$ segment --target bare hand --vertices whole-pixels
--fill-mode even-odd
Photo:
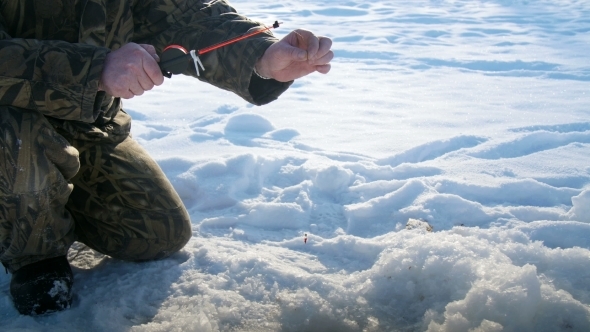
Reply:
[[[152,45],[129,43],[108,54],[105,61],[104,67],[99,84],[99,90],[104,91],[113,96],[128,99],[141,95],[155,86],[163,83],[164,78],[158,65],[159,58],[156,53],[155,49]]]
[[[320,73],[325,74],[329,72],[331,67],[329,63],[333,58],[335,54],[330,50],[332,43],[330,38],[319,36],[315,36],[312,32],[301,29],[297,29],[286,36],[278,42],[270,46],[256,64],[256,70],[261,76],[269,77],[282,82],[290,81],[307,75],[316,71]]]

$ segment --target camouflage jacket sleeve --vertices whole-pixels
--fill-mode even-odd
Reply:
[[[108,49],[89,45],[76,44],[60,41],[44,41],[29,39],[12,38],[4,28],[4,20],[0,15],[0,105],[7,106],[14,106],[25,109],[37,110],[45,115],[61,119],[93,122],[99,114],[100,109],[95,105],[100,75]]]
[[[153,44],[160,53],[168,44],[179,44],[189,50],[197,50],[245,33],[250,29],[262,25],[239,14],[224,0],[205,1],[201,0],[153,0],[149,1],[136,1],[134,8],[134,42]],[[263,80],[252,74],[254,65],[268,47],[277,40],[270,32],[260,34],[236,43],[205,54],[200,57],[205,69],[198,77],[192,64],[185,74],[190,75],[223,89],[232,91],[247,101],[256,105],[266,104],[274,100],[290,86],[292,82],[281,83],[275,80]]]

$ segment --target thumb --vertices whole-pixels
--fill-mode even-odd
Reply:
[[[292,47],[292,45],[289,50],[290,56],[293,59],[299,61],[303,61],[307,60],[308,56],[307,51],[304,50],[296,47]]]

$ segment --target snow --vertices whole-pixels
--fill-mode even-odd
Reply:
[[[231,3],[246,15],[264,22],[284,21],[284,25],[274,31],[279,37],[299,26],[333,38],[336,57],[329,75],[314,74],[299,80],[277,101],[262,107],[251,106],[234,95],[178,75],[143,96],[124,102],[124,108],[134,119],[132,134],[154,156],[173,184],[191,214],[194,236],[183,250],[166,260],[139,264],[113,260],[76,244],[70,252],[75,278],[73,306],[67,311],[40,317],[20,316],[12,305],[8,290],[10,275],[0,275],[0,326],[6,331],[582,331],[590,330],[590,63],[588,59],[590,3],[581,0],[373,1],[306,0],[273,2],[236,0]]]

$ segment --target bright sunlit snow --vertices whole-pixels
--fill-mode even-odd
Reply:
[[[179,192],[192,217],[194,236],[184,249],[165,261],[137,264],[105,258],[77,244],[70,253],[75,276],[73,308],[43,317],[19,316],[9,297],[10,274],[0,276],[0,325],[3,331],[538,331],[589,331],[590,321],[590,3],[584,0],[362,1],[309,0],[291,1],[233,0],[232,4],[247,16],[269,24],[279,19],[285,25],[273,31],[279,37],[299,27],[333,38],[335,57],[330,75],[314,74],[299,80],[275,102],[262,107],[251,106],[234,95],[177,75],[160,87],[124,103],[125,110],[134,118],[132,134],[154,156]]]

